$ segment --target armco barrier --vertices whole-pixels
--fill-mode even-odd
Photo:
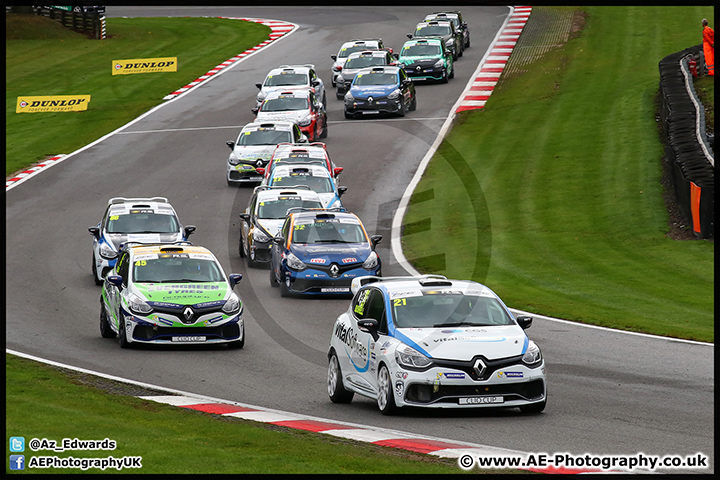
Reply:
[[[713,146],[707,140],[704,109],[697,96],[688,64],[690,59],[699,55],[703,45],[697,45],[669,55],[659,62],[661,108],[659,121],[662,140],[665,145],[664,159],[668,164],[676,201],[686,220],[692,227],[696,236],[703,238],[714,237],[714,157]]]
[[[52,7],[40,6],[34,9],[36,14],[47,17],[58,22],[65,27],[77,32],[88,35],[95,39],[101,39],[105,38],[105,15],[97,12],[83,12],[69,11]]]

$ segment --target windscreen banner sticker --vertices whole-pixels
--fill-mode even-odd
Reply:
[[[16,113],[60,112],[66,112],[87,111],[89,103],[91,99],[91,95],[57,95],[53,96],[22,96],[17,98]]]
[[[128,242],[152,243],[160,243],[160,234],[128,234]]]
[[[177,72],[177,68],[178,64],[177,57],[164,57],[160,58],[134,59],[112,60],[112,75],[122,75],[142,73],[171,72]]]
[[[422,296],[422,292],[419,290],[413,290],[411,291],[404,291],[392,292],[390,293],[390,297],[391,299],[400,298],[415,297]]]

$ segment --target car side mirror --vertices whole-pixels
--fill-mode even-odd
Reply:
[[[371,318],[364,318],[366,319],[361,319],[357,321],[358,328],[362,331],[371,335],[376,342],[379,337],[378,331],[379,325],[378,320]]]
[[[265,172],[265,168],[263,167],[256,167],[256,172],[264,176]]]
[[[282,245],[285,241],[284,237],[283,237],[279,235],[273,238],[273,243],[277,244],[278,245]]]
[[[309,141],[308,137],[304,134],[302,134],[298,141],[298,143],[307,143]]]
[[[122,285],[123,281],[122,276],[118,275],[109,275],[105,277],[107,282],[119,288],[122,288]]]
[[[245,221],[249,223],[250,221],[250,214],[248,213],[240,213],[238,217]]]
[[[254,106],[251,110],[252,113],[256,115],[257,115],[258,111],[259,113],[259,108],[255,107]]]
[[[372,245],[373,250],[375,249],[377,244],[382,240],[382,235],[373,235],[370,237],[370,241]]]
[[[345,186],[339,186],[338,189],[338,196],[342,196],[347,191],[347,187]]]
[[[408,33],[407,36],[407,38],[412,39],[413,35],[410,33]]]
[[[333,170],[333,174],[336,178],[344,169],[343,167],[335,167]]]
[[[95,238],[99,239],[100,237],[100,231],[98,227],[89,227],[88,230]]]
[[[184,227],[185,238],[187,238],[193,233],[196,231],[196,226],[192,225],[188,225]]]
[[[336,61],[337,59],[337,55],[332,55],[330,56],[333,61]]]
[[[391,55],[393,56],[392,57],[396,59],[399,59],[399,54],[395,53]]]
[[[262,89],[262,85],[261,83],[257,83],[255,84],[258,89]]]
[[[234,149],[235,143],[236,142],[231,141],[227,141],[226,144],[231,150]]]
[[[526,329],[530,327],[532,323],[533,319],[533,317],[529,316],[518,316],[516,319],[518,323],[518,324],[522,329]]]
[[[231,288],[233,288],[242,280],[243,276],[240,274],[229,274],[228,278]]]

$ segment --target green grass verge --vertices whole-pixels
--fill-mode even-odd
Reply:
[[[458,467],[456,460],[437,457],[337,438],[326,435],[193,411],[130,396],[111,394],[82,382],[80,375],[21,358],[6,353],[6,437],[21,436],[28,442],[33,438],[54,440],[60,443],[64,438],[84,440],[114,440],[117,446],[115,450],[80,451],[76,450],[60,453],[52,451],[33,452],[25,447],[26,466],[32,456],[49,456],[82,458],[141,457],[142,469],[107,470],[103,473],[184,474],[336,474],[340,473],[419,474],[481,473],[479,470],[464,471]],[[29,469],[20,473],[101,473],[101,469]],[[483,469],[482,473],[514,473],[507,470],[497,471]],[[18,473],[7,466],[6,473]]]
[[[586,23],[580,34],[528,66],[526,73],[502,80],[482,111],[460,112],[457,124],[442,143],[412,197],[404,222],[403,250],[419,271],[481,281],[497,292],[510,307],[551,316],[622,329],[713,342],[714,330],[714,243],[706,241],[675,241],[668,237],[668,214],[662,198],[661,178],[663,149],[654,117],[659,78],[658,62],[669,54],[701,42],[699,20],[712,15],[712,7],[585,7]]]
[[[11,174],[51,155],[69,153],[102,137],[163,102],[163,97],[182,87],[226,60],[267,39],[271,28],[252,22],[214,18],[107,18],[108,40],[93,40],[63,28],[56,22],[41,16],[9,14],[6,18],[6,176]],[[68,95],[72,94],[91,95],[88,111],[79,112],[16,113],[17,98],[21,96]],[[117,60],[156,57],[178,57],[178,72],[171,72],[112,76],[111,61]]]

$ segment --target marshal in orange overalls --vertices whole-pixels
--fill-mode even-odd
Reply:
[[[706,25],[703,29],[703,48],[706,66],[707,66],[709,76],[714,76],[714,30]]]

